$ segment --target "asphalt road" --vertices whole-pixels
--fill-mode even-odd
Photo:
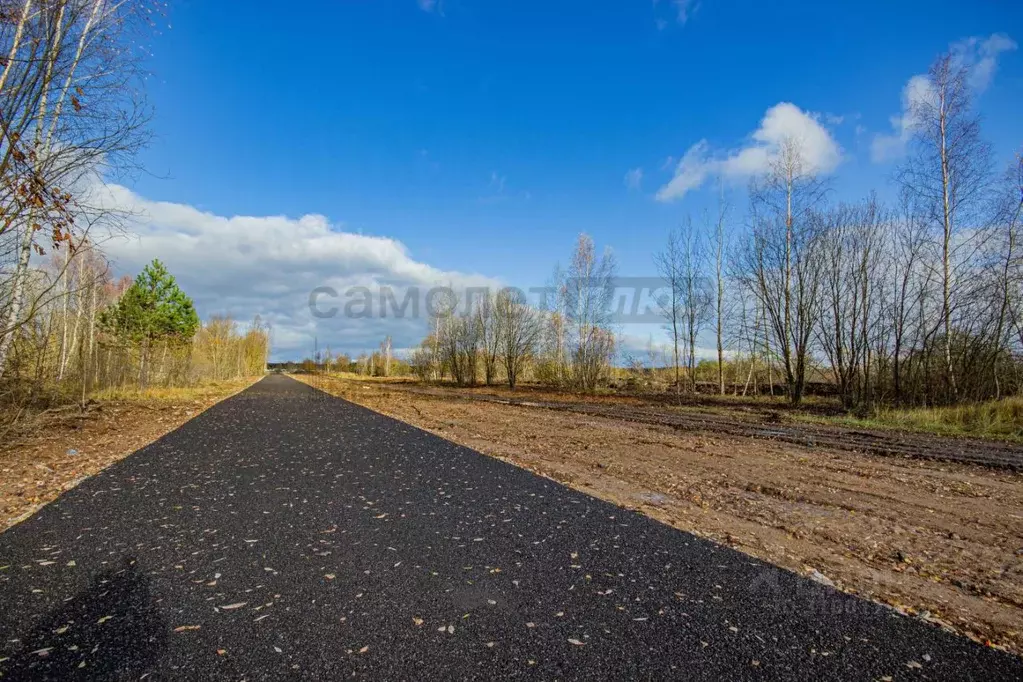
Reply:
[[[469,678],[706,679],[1022,679],[1023,661],[683,533],[277,375],[271,376],[92,478],[0,537],[0,672],[4,679],[339,679],[353,676],[377,679]]]

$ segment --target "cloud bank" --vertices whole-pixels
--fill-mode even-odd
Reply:
[[[202,211],[188,205],[148,200],[119,185],[106,186],[104,201],[131,212],[130,236],[113,237],[102,244],[117,274],[135,275],[155,257],[164,262],[186,292],[193,297],[201,317],[225,313],[240,322],[249,322],[257,315],[273,326],[274,359],[298,359],[311,353],[315,342],[321,350],[355,352],[376,347],[387,334],[393,337],[394,348],[411,347],[424,336],[428,321],[421,300],[419,316],[380,316],[376,306],[371,316],[352,320],[344,315],[345,304],[355,299],[352,287],[367,287],[375,293],[388,286],[400,305],[408,292],[446,285],[458,290],[479,286],[498,287],[497,281],[480,275],[438,269],[414,258],[402,243],[389,238],[351,233],[319,214],[292,218],[284,216],[224,216]],[[310,294],[318,287],[330,287],[338,296],[320,295],[315,308],[321,315],[336,307],[338,315],[318,318],[310,307]]]

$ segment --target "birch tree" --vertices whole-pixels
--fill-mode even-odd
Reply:
[[[727,246],[727,238],[725,230],[728,211],[728,205],[721,199],[718,206],[718,212],[714,230],[714,265],[715,287],[714,297],[715,307],[715,325],[717,358],[718,390],[720,395],[725,395],[724,364],[724,336],[726,287],[725,274],[725,265]]]
[[[656,300],[660,314],[665,320],[665,327],[670,337],[672,352],[672,365],[674,373],[674,383],[677,395],[681,392],[680,361],[684,339],[682,329],[685,312],[682,300],[684,290],[682,277],[683,265],[683,249],[679,229],[672,229],[668,235],[665,248],[654,256],[654,261],[658,274],[665,284],[665,291],[658,296]]]
[[[800,140],[789,138],[782,142],[768,172],[751,184],[750,218],[752,225],[752,235],[743,254],[741,270],[745,283],[756,295],[767,321],[771,339],[783,365],[788,396],[793,405],[801,402],[805,386],[811,339],[819,312],[817,301],[820,282],[812,210],[823,203],[824,187],[813,167],[806,162]]]
[[[130,167],[133,154],[145,140],[146,111],[138,92],[140,55],[134,33],[142,23],[148,4],[140,1],[74,0],[23,0],[4,4],[4,14],[0,21],[0,54],[4,55],[0,77],[0,238],[13,234],[16,246],[13,265],[3,288],[6,295],[0,315],[0,374],[4,371],[14,335],[36,312],[50,290],[27,292],[31,256],[49,250],[68,249],[66,263],[75,255],[71,247],[84,236],[82,216],[108,210],[91,201],[104,176]]]
[[[696,375],[697,339],[708,319],[712,309],[713,295],[707,271],[707,254],[706,241],[703,235],[689,224],[689,228],[681,233],[681,266],[680,275],[683,316],[682,322],[686,337],[687,371],[691,391],[695,393],[697,386]]]
[[[948,399],[955,402],[959,391],[953,356],[956,332],[953,322],[959,282],[956,277],[960,264],[969,260],[964,255],[976,247],[971,236],[962,234],[965,225],[979,226],[979,212],[989,180],[989,149],[980,136],[979,120],[973,110],[973,94],[969,84],[969,68],[951,53],[946,53],[936,60],[927,73],[926,86],[911,100],[908,115],[913,135],[909,156],[898,172],[898,181],[917,198],[926,218],[937,234],[941,288],[940,323]]]
[[[1023,213],[1023,154],[1018,154],[1006,174],[996,215],[996,228],[1000,233],[996,241],[999,256],[997,260],[999,301],[994,334],[995,349],[993,354],[991,372],[995,388],[995,398],[1001,397],[1001,378],[1002,350],[1007,344],[1006,336],[1011,320],[1020,331],[1020,286],[1023,276],[1021,271],[1020,238],[1020,224]],[[1023,332],[1019,337],[1023,342]]]
[[[564,298],[563,306],[571,335],[571,362],[573,379],[577,385],[585,390],[593,390],[604,375],[612,362],[615,350],[615,336],[612,328],[614,284],[617,268],[613,254],[608,250],[598,257],[592,238],[585,234],[580,234],[563,283],[559,288]]]

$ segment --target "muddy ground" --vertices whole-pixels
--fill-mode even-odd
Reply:
[[[499,392],[475,390],[483,399],[465,400],[466,393],[451,389],[385,385],[315,377],[298,377],[318,387],[614,503],[637,510],[683,530],[724,543],[749,554],[860,595],[947,626],[984,643],[1023,653],[1023,476],[1017,469],[956,462],[941,453],[971,452],[974,441],[956,441],[930,436],[883,434],[911,451],[891,453],[845,443],[858,432],[808,426],[789,440],[736,430],[735,424],[754,430],[766,428],[764,415],[746,413],[700,415],[620,401],[558,398],[558,407],[542,406],[552,397],[531,395],[513,405]],[[1016,460],[1020,448],[991,442],[992,451]],[[636,419],[635,410],[666,419]],[[564,409],[574,403],[583,410]],[[679,414],[690,421],[676,423]]]
[[[217,402],[241,390],[252,382],[247,379],[194,390],[177,398],[141,399],[91,402],[85,410],[73,405],[39,414],[18,424],[8,431],[0,448],[0,532],[28,517],[41,507],[83,480],[168,433]]]

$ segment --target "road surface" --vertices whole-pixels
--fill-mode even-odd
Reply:
[[[0,670],[3,679],[321,679],[523,678],[651,679],[1021,679],[1023,661],[642,517],[283,377],[270,376],[72,490],[0,537]]]

